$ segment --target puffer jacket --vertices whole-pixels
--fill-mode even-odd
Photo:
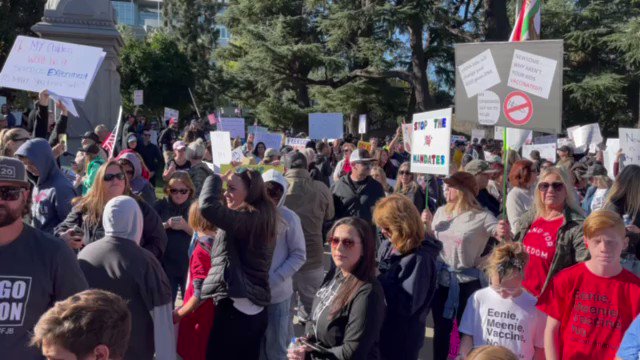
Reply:
[[[212,298],[216,303],[226,298],[246,298],[256,305],[265,307],[270,304],[269,272],[275,245],[275,241],[268,242],[264,235],[253,238],[252,231],[260,217],[254,212],[235,211],[227,208],[222,202],[222,181],[219,176],[213,175],[206,178],[199,200],[200,209],[203,217],[220,229],[215,236],[211,256],[211,267],[202,287],[201,298]]]
[[[565,206],[563,222],[557,234],[556,251],[551,264],[547,278],[541,291],[543,293],[549,282],[559,271],[589,259],[589,253],[585,245],[583,237],[583,224],[585,219],[583,215]],[[531,208],[520,218],[520,225],[516,232],[514,241],[523,242],[524,238],[535,220],[537,219],[535,208]]]
[[[332,185],[332,190],[335,208],[335,216],[336,220],[350,216],[359,217],[370,223],[372,222],[372,216],[375,205],[378,200],[385,197],[385,193],[381,184],[369,176],[364,180],[357,183],[352,180],[349,175],[345,175]]]

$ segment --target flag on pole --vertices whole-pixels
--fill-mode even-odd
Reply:
[[[541,0],[517,0],[516,7],[516,22],[510,37],[509,41],[513,42],[517,42],[529,40],[536,40],[540,39],[541,15]]]
[[[111,154],[113,147],[115,143],[115,137],[116,139],[115,133],[116,129],[114,128],[112,132],[110,132],[108,136],[102,144],[102,148],[109,154]]]
[[[215,113],[212,113],[208,115],[208,119],[210,124],[212,125],[216,125],[218,122],[217,118],[216,117]]]
[[[115,145],[118,138],[118,134],[121,132],[122,118],[123,109],[120,105],[118,117],[115,129],[110,133],[108,137],[104,142],[102,146],[104,148],[108,151],[108,158],[111,159],[114,157]]]

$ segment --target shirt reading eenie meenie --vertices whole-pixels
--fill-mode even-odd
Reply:
[[[575,360],[594,359],[603,360],[614,359],[624,334],[637,314],[640,313],[640,279],[630,272],[623,269],[621,273],[615,276],[607,278],[593,274],[587,267],[585,263],[580,263],[564,270],[557,274],[551,281],[549,285],[539,298],[538,308],[549,316],[560,322],[560,349],[563,360]]]

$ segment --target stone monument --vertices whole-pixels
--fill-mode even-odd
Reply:
[[[115,26],[115,16],[110,0],[47,0],[42,21],[33,26],[32,30],[42,37],[47,39],[103,48],[106,53],[106,57],[99,70],[84,102],[74,101],[80,117],[76,118],[70,114],[68,129],[69,137],[76,138],[86,131],[93,130],[95,126],[102,123],[111,128],[115,126],[121,104],[120,85],[120,76],[117,69],[120,64],[119,55],[123,42],[121,37]]]

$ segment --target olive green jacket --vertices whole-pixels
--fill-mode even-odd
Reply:
[[[560,271],[578,263],[588,260],[589,254],[584,242],[583,231],[584,216],[566,206],[565,210],[563,223],[557,233],[556,251],[541,293],[545,290],[550,280]],[[532,208],[523,215],[520,221],[520,225],[516,231],[514,241],[523,242],[525,236],[529,230],[532,224],[537,219],[535,208]]]

